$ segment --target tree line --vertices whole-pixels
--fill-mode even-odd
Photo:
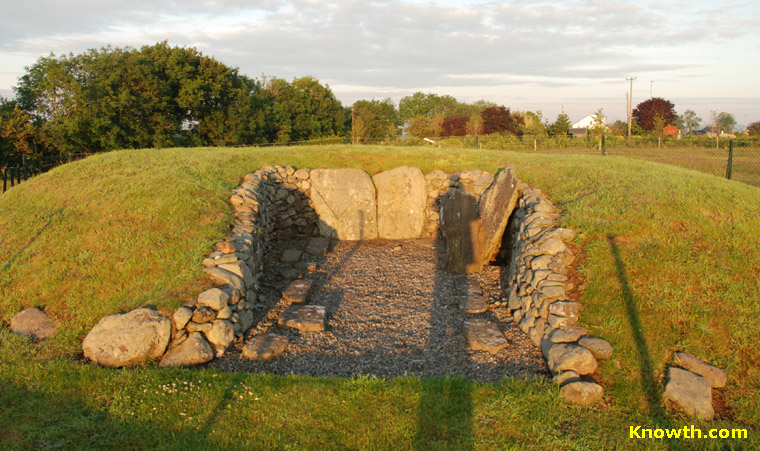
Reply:
[[[507,107],[483,100],[472,103],[459,102],[452,96],[418,92],[401,99],[397,107],[391,99],[357,101],[345,108],[328,87],[309,75],[289,81],[278,78],[250,78],[193,48],[172,47],[162,42],[138,49],[105,47],[78,54],[42,57],[20,78],[13,100],[0,98],[0,166],[21,156],[62,155],[99,152],[123,148],[139,148],[244,145],[311,140],[348,135],[356,143],[392,138],[402,134],[416,138],[494,134],[515,135],[566,135],[571,126],[570,118],[563,112],[551,123],[539,112],[513,112]],[[690,109],[679,117],[670,102],[659,97],[640,103],[633,112],[633,134],[659,133],[665,125],[673,124],[690,131],[702,121]],[[713,122],[729,133],[736,122],[728,113],[713,113]],[[618,121],[603,129],[605,133],[626,134],[627,123]],[[751,133],[760,134],[760,122],[749,126]],[[600,129],[604,122],[601,108],[596,114]]]

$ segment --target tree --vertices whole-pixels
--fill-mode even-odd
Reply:
[[[557,117],[554,123],[553,123],[548,127],[548,131],[550,135],[557,136],[566,136],[572,124],[568,115],[562,111]]]
[[[483,121],[480,113],[473,113],[469,118],[466,127],[468,135],[479,135],[483,133]]]
[[[719,125],[722,132],[728,133],[732,133],[737,122],[733,115],[725,112],[722,112],[717,115],[717,122]]]
[[[442,123],[444,119],[443,116],[439,115],[432,118],[421,116],[414,117],[406,121],[406,133],[413,137],[422,138],[428,137],[429,138],[434,138],[442,136]]]
[[[750,123],[747,127],[747,134],[750,136],[760,136],[760,121],[755,121],[757,122]]]
[[[483,122],[483,134],[512,134],[517,135],[521,134],[520,127],[523,122],[522,118],[513,116],[510,112],[509,108],[503,106],[486,108],[481,114]]]
[[[467,135],[467,125],[469,121],[469,117],[464,115],[456,115],[443,119],[441,126],[441,130],[442,136],[448,137],[449,136],[463,136]]]
[[[352,142],[359,143],[368,139],[382,139],[395,136],[398,122],[395,106],[390,98],[381,101],[373,99],[372,101],[362,100],[355,102],[352,108]]]
[[[688,134],[691,135],[693,130],[698,126],[702,119],[698,117],[696,113],[692,110],[688,109],[680,116],[681,123],[682,121],[682,126],[686,129]]]
[[[591,126],[590,131],[594,133],[602,133],[606,131],[607,127],[605,123],[606,121],[606,117],[603,112],[603,108],[598,109],[593,115],[593,121]]]
[[[608,134],[616,136],[627,136],[627,122],[621,120],[617,120],[608,126]]]
[[[542,121],[542,114],[540,110],[534,113],[529,111],[521,115],[523,122],[522,126],[520,127],[523,134],[526,134],[536,136],[546,136],[546,129]]]
[[[674,105],[670,102],[664,99],[657,97],[653,97],[641,103],[633,110],[632,114],[633,118],[641,128],[650,132],[655,130],[655,117],[659,115],[666,125],[674,123],[677,116],[674,109]]]

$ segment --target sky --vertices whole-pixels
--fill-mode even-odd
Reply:
[[[0,95],[10,97],[19,77],[41,56],[75,53],[106,46],[137,48],[166,40],[172,46],[192,47],[251,77],[276,77],[288,79],[310,75],[328,85],[345,106],[359,99],[400,99],[417,91],[450,95],[465,103],[485,99],[518,111],[541,111],[550,122],[564,109],[574,123],[602,107],[609,120],[626,119],[626,94],[631,87],[627,78],[633,77],[633,107],[652,96],[670,100],[679,114],[691,108],[707,123],[712,111],[732,113],[740,126],[760,119],[760,2],[685,1],[669,0],[635,2],[611,0],[557,1],[386,0],[381,2],[302,0],[273,1],[133,0],[0,0]]]

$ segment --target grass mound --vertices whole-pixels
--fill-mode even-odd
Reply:
[[[58,168],[11,189],[0,198],[0,321],[5,325],[22,307],[41,306],[62,324],[56,337],[39,344],[0,329],[0,384],[8,389],[0,393],[0,444],[12,447],[40,446],[87,447],[116,443],[129,447],[165,446],[173,442],[201,446],[223,436],[222,447],[245,443],[277,448],[296,441],[308,446],[348,447],[479,446],[599,447],[628,437],[628,425],[679,427],[693,423],[668,411],[660,398],[666,366],[674,350],[684,349],[728,370],[730,386],[718,392],[718,420],[703,427],[749,428],[750,441],[736,441],[735,446],[757,445],[760,419],[760,353],[756,345],[760,307],[760,189],[680,168],[621,158],[458,149],[317,146],[279,149],[174,149],[123,151],[99,155]],[[209,285],[199,265],[216,240],[227,235],[232,219],[227,199],[242,175],[267,163],[301,167],[358,167],[374,173],[402,165],[419,166],[424,172],[495,168],[514,163],[519,178],[544,190],[563,213],[560,224],[578,230],[579,270],[583,277],[581,325],[612,343],[616,355],[601,368],[606,404],[582,410],[557,402],[556,388],[542,381],[505,380],[497,384],[474,384],[457,379],[337,380],[222,374],[207,370],[161,370],[146,368],[112,371],[79,363],[82,337],[104,315],[148,305],[170,312]],[[302,392],[314,397],[311,412],[295,401]],[[187,407],[190,400],[211,409],[192,413]],[[296,436],[281,435],[283,417],[296,421],[285,428]],[[176,384],[197,380],[193,390],[176,390]],[[33,413],[42,404],[51,408],[44,418]],[[162,386],[175,386],[171,402]],[[722,446],[720,441],[705,441],[699,447]],[[252,399],[267,400],[267,411]],[[71,433],[90,435],[76,442]],[[142,434],[144,441],[136,443],[133,434]]]

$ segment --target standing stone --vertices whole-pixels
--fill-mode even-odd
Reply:
[[[168,350],[159,363],[159,367],[186,366],[192,366],[206,363],[214,358],[214,351],[210,345],[199,332],[194,332],[189,334],[188,338],[179,345]]]
[[[448,270],[454,274],[460,274],[476,272],[482,270],[484,257],[482,253],[485,245],[485,233],[478,217],[477,201],[472,195],[461,189],[453,189],[441,198],[440,230],[444,240],[446,253],[445,258]]]
[[[672,401],[682,408],[686,414],[697,417],[704,420],[711,420],[714,416],[714,410],[712,404],[712,395],[710,382],[702,376],[693,373],[676,367],[669,367],[669,380],[666,386],[663,395],[663,399]]]
[[[504,232],[510,216],[517,202],[519,193],[513,165],[509,165],[506,169],[502,169],[495,177],[493,183],[482,195],[478,204],[479,215],[485,234],[484,248],[482,252],[482,265],[486,265],[495,258],[499,250]]]
[[[10,323],[11,330],[16,334],[29,336],[38,340],[46,339],[52,336],[57,328],[56,324],[47,314],[35,307],[30,307],[18,313],[11,318]]]
[[[708,380],[713,388],[725,387],[727,381],[727,377],[724,371],[699,359],[691,354],[684,352],[676,352],[674,358],[675,363],[690,371],[703,377]]]
[[[423,229],[425,218],[425,206],[427,199],[427,189],[424,175],[419,168],[403,166],[380,173],[372,177],[377,193],[377,211],[378,237],[386,239],[401,239],[420,238]]]
[[[469,345],[470,349],[475,351],[479,350],[483,350],[493,354],[497,353],[508,346],[508,342],[502,333],[495,324],[484,319],[477,318],[464,321],[464,333]]]
[[[268,333],[254,337],[246,342],[242,349],[242,358],[249,359],[264,360],[268,360],[284,353],[288,345],[288,338],[282,335]]]
[[[85,356],[96,363],[106,366],[119,367],[142,361],[149,358],[157,358],[162,356],[166,349],[171,336],[172,323],[170,319],[162,316],[154,310],[145,308],[140,308],[127,313],[106,316],[97,323],[84,339],[82,346]]]
[[[315,169],[310,172],[311,187],[311,199],[318,217],[318,227],[321,237],[336,238],[343,240],[367,240],[377,238],[377,220],[376,195],[375,188],[369,175],[364,171],[357,169]]]

